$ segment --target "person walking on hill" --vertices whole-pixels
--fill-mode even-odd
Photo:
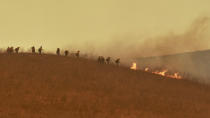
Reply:
[[[35,47],[33,46],[30,48],[32,49],[32,53],[35,54]]]
[[[102,64],[101,63],[101,56],[99,56],[98,59],[98,63]]]
[[[15,49],[16,54],[18,54],[20,47],[18,47],[16,48]]]
[[[12,47],[8,47],[7,49],[7,53],[10,54],[12,54],[14,52],[14,48]]]
[[[110,64],[111,58],[112,57],[107,57],[106,59],[106,63],[109,64]]]
[[[117,65],[118,67],[120,63],[120,58],[119,58],[115,60],[115,62]]]
[[[60,48],[57,48],[56,54],[59,56],[60,54]]]
[[[65,50],[64,54],[65,52],[65,56],[68,56],[69,52],[68,50]]]
[[[101,61],[103,65],[105,63],[105,59],[104,56],[101,56]]]
[[[40,48],[38,50],[39,54],[41,55],[43,48],[42,50],[42,46],[40,46]]]
[[[10,47],[10,54],[13,54],[14,52],[14,48],[12,47]]]
[[[10,47],[7,48],[7,53],[10,54]]]
[[[103,56],[99,56],[98,58],[98,62],[101,64],[104,64],[105,62],[105,58]]]
[[[79,57],[79,55],[80,51],[78,50],[76,54],[75,54],[78,59]]]

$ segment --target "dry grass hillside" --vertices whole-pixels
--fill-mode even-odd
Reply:
[[[102,65],[93,60],[79,59],[68,57],[49,55],[36,55],[26,54],[12,55],[0,54],[0,118],[210,118],[210,87],[208,86],[186,80],[178,80],[166,78],[141,71],[133,71],[124,67],[119,67],[112,65]]]

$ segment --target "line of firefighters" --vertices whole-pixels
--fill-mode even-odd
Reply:
[[[19,53],[19,51],[20,47],[15,48],[13,47],[8,47],[7,49],[7,53],[10,54],[14,53],[15,51],[15,53]],[[31,48],[32,54],[35,54],[36,52],[35,48],[33,45]],[[42,54],[43,49],[41,45],[39,49],[38,47],[38,53],[41,54]],[[60,48],[57,48],[56,53],[57,55],[61,55],[60,52]],[[69,55],[69,51],[67,50],[65,50],[64,53],[65,56],[68,56]],[[78,50],[75,54],[76,57],[80,57],[79,56],[80,51]]]
[[[60,48],[57,48],[56,53],[59,57],[61,55],[60,52]],[[42,54],[42,49],[43,51],[42,45],[38,50],[39,54]],[[69,51],[67,50],[65,50],[64,53],[65,56],[68,56],[69,55]],[[75,54],[76,57],[80,57],[79,56],[80,51],[78,50]],[[35,47],[33,47],[35,46],[31,47],[32,51],[32,53],[37,53],[35,51]]]
[[[111,57],[107,57],[106,60],[103,56],[99,56],[98,58],[98,62],[101,64],[110,64],[112,61]],[[119,58],[115,60],[114,61],[118,66],[120,63],[120,58]]]
[[[103,56],[99,56],[98,59],[98,63],[103,64],[108,64],[112,63],[112,59],[111,57],[107,57],[106,60]],[[10,54],[14,53],[14,52],[18,54],[19,52],[20,47],[15,48],[13,47],[8,47],[7,49],[7,53]],[[38,49],[38,52],[41,56],[43,49],[41,45]],[[56,53],[59,57],[61,54],[60,48],[57,48]],[[33,45],[31,48],[32,54],[35,54],[36,52],[35,48]],[[115,60],[114,61],[118,66],[120,63],[120,58],[119,58]],[[79,49],[75,54],[75,55],[78,59],[80,55],[80,53]],[[67,50],[65,50],[64,53],[65,56],[68,56],[69,55],[69,51]]]
[[[60,48],[57,48],[56,53],[58,56],[61,55],[60,52]],[[65,56],[68,56],[69,55],[69,51],[67,50],[65,50],[64,53]],[[78,50],[75,54],[76,57],[79,57],[80,55],[80,51]]]
[[[17,54],[19,51],[20,47],[15,48],[15,49],[12,47],[8,47],[7,50],[8,55],[9,54],[14,53],[14,50]]]

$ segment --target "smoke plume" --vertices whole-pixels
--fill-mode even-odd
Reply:
[[[103,45],[96,45],[92,42],[82,46],[84,50],[89,51],[88,53],[95,56],[95,58],[100,55],[106,56],[110,56],[114,58],[121,58],[121,62],[129,67],[132,61],[136,61],[139,68],[148,66],[153,68],[160,67],[164,67],[168,69],[174,70],[188,75],[187,78],[196,78],[196,81],[204,82],[210,83],[210,79],[208,79],[210,76],[208,73],[210,70],[206,61],[210,60],[210,58],[206,57],[207,53],[206,52],[198,53],[200,52],[194,53],[186,53],[191,52],[210,49],[210,17],[202,17],[195,20],[191,25],[185,32],[181,33],[170,32],[165,35],[153,37],[143,37],[130,34],[126,34],[122,36],[114,36],[112,41],[103,42]],[[163,56],[165,55],[176,55],[174,56]],[[183,53],[185,54],[178,54]]]

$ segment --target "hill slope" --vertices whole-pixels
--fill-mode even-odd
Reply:
[[[210,115],[210,87],[184,80],[178,80],[166,78],[141,71],[133,71],[123,67],[118,67],[111,65],[101,65],[94,61],[85,59],[80,59],[50,55],[33,55],[29,54],[9,55],[1,54],[0,59],[0,118],[81,118],[162,118],[208,118]]]

